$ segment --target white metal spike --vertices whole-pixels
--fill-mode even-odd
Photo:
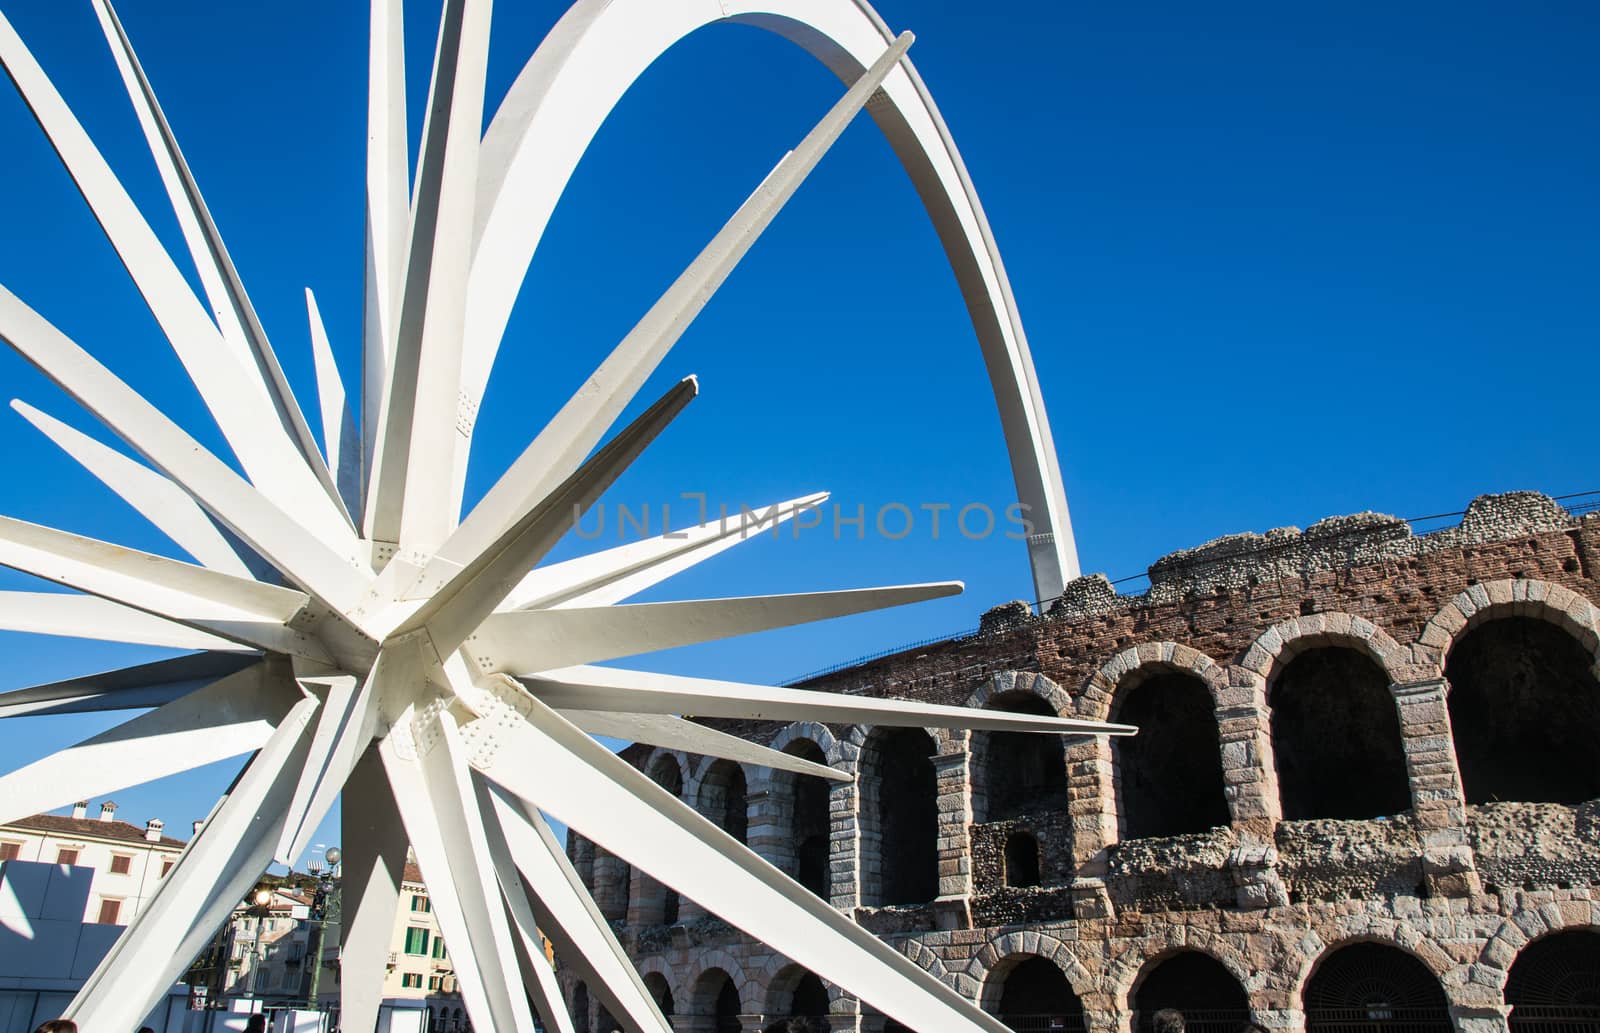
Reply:
[[[798,515],[814,511],[829,497],[827,493],[817,493],[760,509],[704,523],[533,570],[508,596],[499,609],[549,608],[575,606],[600,606],[619,602],[715,556],[740,543],[774,534],[781,525]],[[668,518],[664,507],[663,522]]]
[[[513,482],[527,494],[498,499],[488,495],[479,505],[498,508],[497,520],[505,521],[526,505],[526,499],[539,497],[576,467],[643,384],[854,118],[904,56],[914,37],[905,32],[870,66],[795,149],[781,161],[544,430]],[[468,318],[461,388],[467,398],[481,399],[499,346],[500,334],[482,332],[474,314]],[[453,486],[459,499],[460,482]]]
[[[573,517],[588,507],[648,446],[696,395],[697,383],[692,376],[675,387],[579,469],[550,496],[509,527],[480,554],[429,593],[428,601],[403,623],[393,634],[425,629],[441,660],[456,650],[565,533]]]
[[[590,663],[951,596],[963,590],[959,582],[778,595],[494,613],[485,618],[466,646],[484,672],[534,673],[551,668]]]
[[[0,719],[31,714],[63,714],[157,707],[170,703],[259,662],[255,655],[206,652],[172,658],[82,677],[35,685],[0,693]]]
[[[287,819],[273,859],[292,869],[378,731],[379,721],[377,687],[385,676],[385,655],[381,652],[370,673],[364,678],[342,673],[323,676],[303,676],[298,680],[306,691],[326,693],[307,761],[289,806]]]
[[[199,562],[210,569],[241,577],[252,577],[251,572],[226,538],[196,502],[184,490],[163,475],[19,400],[12,400],[11,407]]]
[[[376,1029],[383,993],[385,966],[399,904],[407,847],[405,830],[375,745],[364,753],[346,781],[341,798],[341,824],[340,1009],[341,1027],[350,1030]]]
[[[835,781],[851,782],[851,776],[837,769],[765,747],[745,739],[674,716],[590,710],[558,710],[562,717],[588,733],[708,756]]]
[[[0,777],[0,826],[74,802],[154,780],[259,749],[303,695],[264,662],[218,680],[207,687]]]
[[[1074,735],[1134,735],[1134,726],[1004,711],[939,705],[922,702],[702,679],[603,667],[578,667],[544,672],[521,680],[533,694],[557,710],[601,709],[635,713],[678,714],[745,720],[798,721],[907,727],[942,727],[989,731],[1038,732]]]
[[[410,213],[403,0],[370,0],[366,215],[366,248],[361,417],[361,484],[366,499],[384,392],[389,379],[397,331],[399,297],[405,271],[405,246]],[[370,527],[370,517],[363,515],[363,527]]]
[[[347,510],[359,512],[361,459],[359,437],[321,313],[311,289],[305,291],[315,372],[317,378],[319,406],[327,463]]]
[[[23,592],[0,592],[0,630],[46,635],[100,640],[187,650],[248,651],[253,647],[98,597],[61,593]]]
[[[308,725],[317,703],[303,697],[256,756],[180,856],[176,865],[88,978],[62,1017],[90,1030],[136,1029],[268,867],[289,797],[310,740]]]
[[[0,59],[105,232],[209,408],[221,431],[254,483],[281,505],[294,505],[311,532],[332,548],[352,553],[356,535],[280,423],[267,386],[233,349],[221,346],[224,340],[152,229],[60,95],[5,17],[0,13]]]
[[[381,742],[380,753],[425,881],[436,900],[443,898],[443,906],[434,910],[453,957],[462,994],[475,1027],[506,1033],[532,1033],[532,1017],[520,985],[512,938],[495,877],[454,717],[436,708],[405,722],[416,737],[416,758],[402,757],[400,738],[392,733]]]
[[[455,482],[456,440],[471,413],[462,412],[460,386],[461,343],[470,260],[491,9],[491,0],[445,0],[418,170],[396,340],[375,443],[375,497],[366,513],[368,536],[410,548],[436,549],[455,527],[459,504],[443,486]]]
[[[341,613],[352,612],[368,587],[354,554],[338,552],[287,514],[12,293],[0,285],[0,338],[103,422],[156,467],[181,486],[248,545],[291,580]]]
[[[515,862],[532,890],[528,899],[537,924],[559,949],[564,964],[570,965],[615,1016],[646,1033],[671,1033],[671,1026],[640,979],[639,974],[567,858],[555,836],[537,810],[496,784],[490,787],[496,817]]]
[[[351,522],[330,471],[318,451],[313,436],[209,210],[121,22],[109,0],[91,0],[145,134],[212,311],[213,317],[224,338],[244,357],[263,382],[284,433],[298,448],[308,468],[315,474],[347,523]]]
[[[507,841],[495,813],[490,787],[480,776],[472,775],[471,779],[477,811],[481,817],[487,853],[497,880],[514,939],[522,986],[532,1001],[545,1029],[563,1033],[575,1033],[571,1018],[567,1013],[561,988],[544,948],[529,900],[529,891],[513,861]]]
[[[617,756],[537,701],[529,701],[523,724],[485,718],[462,729],[476,770],[628,862],[648,867],[652,875],[804,967],[916,1030],[974,1029],[990,1033],[1008,1033],[1007,1027],[928,974],[898,951],[829,906]]]

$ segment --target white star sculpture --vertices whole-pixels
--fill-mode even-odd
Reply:
[[[568,528],[696,395],[686,378],[596,452],[600,439],[721,282],[855,114],[884,87],[921,89],[902,59],[911,37],[893,39],[856,0],[580,2],[538,50],[482,140],[489,0],[446,0],[412,196],[405,127],[400,0],[373,2],[363,403],[357,433],[315,305],[308,294],[326,453],[314,439],[109,0],[91,0],[146,135],[207,299],[202,302],[10,23],[0,16],[0,58],[182,361],[244,473],[214,455],[20,299],[0,287],[0,337],[141,455],[142,464],[18,401],[20,414],[168,534],[194,564],[0,517],[0,563],[75,591],[0,594],[0,628],[188,649],[173,660],[0,694],[0,716],[153,708],[115,728],[0,778],[0,822],[239,755],[251,758],[164,881],[65,1013],[89,1031],[134,1029],[271,863],[293,864],[336,798],[343,797],[342,1027],[373,1030],[407,845],[414,847],[476,1029],[531,1032],[535,1006],[550,1029],[572,1030],[537,932],[543,931],[629,1031],[670,1030],[545,823],[549,815],[890,1016],[925,1033],[1004,1027],[770,865],[591,738],[591,732],[834,779],[841,773],[709,729],[676,715],[1096,734],[1126,733],[1122,726],[659,675],[592,664],[645,652],[949,595],[959,583],[631,605],[620,601],[737,543],[739,527],[703,526],[560,563],[538,565]],[[553,204],[563,182],[528,185],[527,148],[568,172],[605,110],[664,45],[659,39],[728,15],[798,27],[825,7],[851,22],[831,34],[881,53],[495,484],[465,518],[458,516],[471,424],[510,305],[543,222],[528,231],[529,205]],[[613,93],[557,89],[581,54],[635,64],[612,69]],[[781,520],[821,500],[813,496],[780,505]]]

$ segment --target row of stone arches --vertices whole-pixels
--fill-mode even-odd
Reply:
[[[1574,803],[1600,796],[1600,687],[1595,678],[1594,610],[1573,592],[1539,582],[1511,581],[1475,587],[1439,611],[1412,646],[1404,647],[1371,622],[1341,614],[1309,614],[1270,628],[1229,668],[1180,643],[1147,643],[1122,652],[1091,677],[1076,697],[1037,673],[1000,674],[974,692],[968,705],[1119,720],[1140,725],[1141,735],[1112,742],[997,733],[961,737],[925,729],[851,728],[837,738],[821,725],[790,725],[771,745],[855,773],[855,786],[832,787],[820,780],[708,760],[693,768],[685,756],[658,750],[645,764],[650,775],[745,843],[754,824],[761,832],[755,848],[814,892],[837,903],[888,906],[926,902],[941,894],[938,842],[951,840],[950,807],[961,811],[960,839],[967,823],[1012,822],[1005,846],[1005,881],[1018,886],[1060,882],[1118,841],[1199,833],[1227,824],[1267,836],[1276,820],[1375,818],[1413,811],[1422,827],[1461,826],[1467,804],[1507,801]],[[598,890],[603,911],[647,924],[671,919],[676,898],[645,878],[628,887]],[[1041,816],[1064,813],[1088,798],[1100,812],[1099,833],[1076,828],[1070,844],[1035,834]]]
[[[1247,1033],[1279,1024],[1254,1004],[1251,991],[1259,981],[1238,957],[1225,961],[1205,950],[1187,947],[1165,950],[1137,964],[1113,964],[1105,976],[1114,986],[1101,989],[1063,943],[1045,934],[1013,933],[986,948],[955,983],[969,987],[978,1004],[1018,1033],[1085,1033],[1114,1030],[1130,1033]],[[1395,943],[1356,938],[1327,946],[1308,962],[1299,984],[1296,1003],[1306,1033],[1453,1033],[1460,1008],[1453,1008],[1435,966]],[[712,952],[676,986],[661,967],[645,973],[645,984],[677,1029],[708,1033],[730,1033],[757,1028],[766,1033],[831,1033],[856,1028],[856,1004],[803,968],[775,959],[768,972],[749,975],[725,953]],[[1600,1028],[1600,931],[1566,928],[1530,942],[1517,954],[1506,975],[1503,999],[1511,1033],[1593,1033]],[[604,1008],[591,1009],[588,990],[580,981],[572,991],[573,1014],[579,1033],[608,1030]],[[861,1006],[861,1030],[890,1031],[901,1027]]]

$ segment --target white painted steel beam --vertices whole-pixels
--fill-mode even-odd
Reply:
[[[516,864],[530,887],[529,902],[538,926],[554,942],[564,963],[571,966],[605,1007],[632,1029],[649,1033],[670,1033],[672,1028],[649,993],[632,962],[565,855],[561,845],[538,811],[499,785],[491,785],[494,813]]]
[[[181,487],[155,471],[21,401],[12,400],[12,408],[147,519],[198,562],[211,569],[241,577],[252,577],[251,571],[200,506]]]
[[[852,782],[851,776],[837,769],[764,747],[745,739],[674,716],[591,710],[558,710],[562,717],[588,733],[702,755],[727,759],[743,764],[766,767],[834,781]]]
[[[733,514],[651,538],[539,568],[530,572],[502,603],[500,609],[553,608],[576,606],[600,606],[621,602],[741,543],[774,535],[781,526],[798,515],[816,510],[829,496],[825,491],[744,513]],[[662,519],[667,520],[667,511],[663,508]]]
[[[328,334],[313,292],[308,287],[305,292],[314,364],[317,381],[320,417],[328,467],[348,512],[359,512],[361,493],[361,469],[360,440]]]
[[[557,203],[599,127],[638,77],[660,56],[689,33],[722,20],[769,30],[806,49],[845,82],[854,82],[890,44],[893,36],[866,0],[725,0],[716,4],[644,0],[574,4],[525,66],[497,110],[483,141],[477,242],[468,299],[463,389],[471,400],[481,400],[488,372],[528,268]],[[1010,285],[987,219],[949,130],[911,61],[905,59],[887,77],[868,109],[894,148],[929,213],[959,283],[986,362],[1004,430],[1020,502],[1028,506],[1039,534],[1028,543],[1037,599],[1053,599],[1079,571],[1065,493],[1044,403]]]
[[[303,696],[285,677],[280,665],[261,662],[143,715],[0,777],[0,825],[67,805],[257,750],[267,742],[276,726]]]
[[[45,683],[0,693],[0,718],[50,714],[81,713],[158,707],[174,701],[259,662],[257,656],[214,652],[204,652],[123,668],[77,678]]]
[[[180,856],[177,863],[83,985],[63,1016],[87,1030],[120,1030],[137,1028],[268,867],[298,767],[309,744],[309,723],[316,701],[302,698],[251,762]]]
[[[619,658],[955,595],[963,589],[958,582],[777,595],[492,613],[473,632],[469,649],[482,671],[522,674]]]
[[[630,765],[537,701],[531,701],[522,724],[497,716],[481,718],[462,729],[473,766],[485,776],[630,863],[646,866],[653,876],[822,978],[857,996],[913,1029],[931,1030],[973,1029],[991,1033],[1008,1033],[1008,1028],[808,891]]]
[[[342,791],[341,812],[340,1020],[342,1028],[354,1031],[375,1029],[383,996],[386,963],[398,911],[408,843],[402,820],[375,745],[361,755]]]
[[[21,592],[0,592],[0,630],[45,635],[92,639],[186,650],[204,650],[230,652],[248,651],[254,648],[226,638],[190,627],[102,598],[65,593]]]
[[[807,689],[773,687],[603,667],[577,667],[522,677],[520,681],[537,697],[558,711],[597,709],[634,713],[681,714],[732,719],[862,724],[898,727],[942,727],[989,731],[1038,732],[1074,735],[1126,735],[1135,733],[1134,726],[1004,711],[950,706]]]

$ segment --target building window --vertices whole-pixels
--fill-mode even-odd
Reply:
[[[63,848],[58,851],[56,863],[59,865],[76,865],[79,857],[79,851],[75,849],[69,849]]]
[[[107,898],[102,898],[97,920],[98,924],[109,924],[114,925],[119,923],[122,900]]]
[[[431,976],[428,980],[428,989],[435,992],[440,991],[442,984],[442,977],[438,976]]]
[[[131,863],[132,859],[131,855],[119,854],[113,854],[109,870],[111,874],[129,874],[131,870]]]
[[[14,860],[19,858],[22,844],[19,842],[0,842],[0,861]]]
[[[431,903],[429,897],[425,895],[418,894],[413,896],[411,900],[411,911],[419,913],[426,913],[431,912]]]
[[[161,865],[160,876],[165,877],[171,870],[174,867],[175,861],[169,858],[163,860]]]
[[[405,953],[409,955],[424,956],[428,954],[430,933],[426,928],[410,927],[406,930],[405,947]]]
[[[442,959],[446,957],[445,945],[442,936],[439,936],[434,938],[432,953],[432,957],[436,959]]]
[[[402,975],[402,987],[407,988],[421,988],[423,978],[421,974],[415,973],[406,973]]]

